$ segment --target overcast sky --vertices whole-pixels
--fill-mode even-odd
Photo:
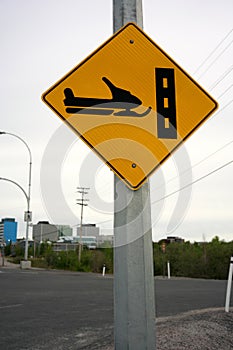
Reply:
[[[58,224],[68,224],[74,227],[79,223],[80,207],[76,204],[77,186],[89,187],[89,207],[84,207],[84,223],[99,223],[102,233],[112,233],[113,207],[113,174],[60,120],[41,100],[41,94],[84,59],[112,35],[112,0],[0,0],[1,85],[1,105],[0,130],[15,134],[21,137],[28,143],[33,157],[32,174],[31,209],[33,213],[33,223],[43,220]],[[144,31],[186,71],[218,101],[219,109],[196,133],[192,135],[182,148],[161,167],[150,179],[152,209],[153,239],[156,241],[169,235],[175,235],[191,241],[211,240],[215,235],[227,241],[233,240],[233,164],[225,165],[232,160],[233,142],[233,105],[232,101],[233,67],[232,63],[233,51],[233,24],[232,20],[233,6],[232,0],[143,0]],[[1,135],[0,140],[0,176],[16,181],[27,191],[29,164],[29,155],[23,143],[10,135]],[[14,185],[5,181],[0,181],[0,218],[15,217],[19,224],[18,237],[24,236],[25,226],[23,219],[26,203],[23,193]],[[197,180],[223,166],[222,169],[197,182]],[[178,190],[191,182],[196,182],[182,191]],[[175,191],[174,195],[163,198]]]

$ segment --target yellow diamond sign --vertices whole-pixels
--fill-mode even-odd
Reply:
[[[216,101],[206,92],[135,24],[129,23],[121,29],[100,47],[43,94],[43,101],[68,125],[74,130],[131,189],[137,190],[164,160],[190,135],[210,116],[217,107]]]

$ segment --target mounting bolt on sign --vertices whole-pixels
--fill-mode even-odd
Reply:
[[[43,94],[43,101],[109,166],[125,183],[128,187],[134,190],[138,190],[148,178],[168,157],[185,140],[217,109],[217,102],[137,26],[133,23],[128,23],[117,32],[108,40]]]

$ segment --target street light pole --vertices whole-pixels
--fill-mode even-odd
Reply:
[[[7,132],[1,131],[0,130],[0,135],[9,135],[15,137],[21,141],[22,142],[23,142],[27,149],[29,153],[29,168],[28,187],[28,194],[26,194],[26,193],[22,187],[13,181],[9,180],[6,180],[14,183],[18,186],[18,188],[19,186],[26,196],[27,200],[27,204],[26,221],[26,232],[25,249],[24,260],[28,261],[28,237],[29,227],[29,223],[31,220],[30,204],[31,190],[31,184],[32,164],[32,156],[31,151],[28,145],[22,138],[15,134]]]

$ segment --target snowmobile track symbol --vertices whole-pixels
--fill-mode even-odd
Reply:
[[[128,91],[121,88],[115,86],[110,80],[103,76],[102,81],[107,85],[110,90],[112,95],[111,99],[92,98],[80,97],[75,97],[72,89],[68,88],[64,90],[65,99],[64,100],[64,105],[67,106],[66,112],[70,114],[74,114],[79,112],[79,114],[106,115],[120,116],[127,117],[143,117],[150,113],[152,107],[148,107],[146,111],[142,113],[130,110],[136,108],[142,104],[142,101],[137,97],[133,95]]]

